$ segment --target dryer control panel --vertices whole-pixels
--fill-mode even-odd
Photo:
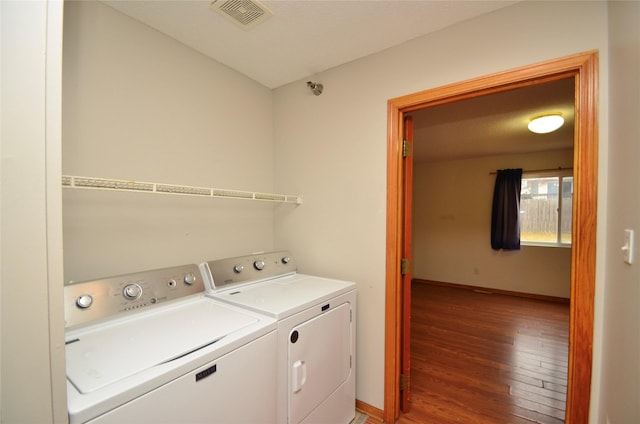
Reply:
[[[204,283],[198,266],[194,264],[173,267],[135,273],[89,281],[69,283],[64,288],[65,316],[65,328],[109,318],[114,318],[119,314],[129,313],[148,309],[165,302],[204,292]]]
[[[288,251],[278,251],[274,252],[262,253],[210,261],[202,264],[203,274],[207,277],[210,290],[228,289],[233,286],[285,275],[295,273],[297,269],[295,262]]]

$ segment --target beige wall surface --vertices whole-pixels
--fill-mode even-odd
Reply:
[[[522,155],[507,155],[431,163],[415,164],[414,169],[413,251],[413,274],[414,278],[566,298],[570,296],[571,249],[563,247],[544,247],[523,245],[519,251],[491,250],[490,240],[492,199],[495,176],[489,174],[497,169],[520,168],[531,170],[572,166],[572,149]]]
[[[160,33],[96,1],[65,2],[63,76],[63,134],[62,173],[68,175],[99,177],[273,193],[272,94],[270,90]],[[65,281],[77,281],[273,249],[273,204],[250,201],[64,189],[63,193]]]
[[[610,209],[608,213],[607,230],[608,235],[603,322],[603,359],[600,415],[596,418],[598,423],[617,424],[640,422],[640,342],[640,255],[638,251],[640,224],[640,130],[638,123],[640,112],[640,2],[611,1],[609,5],[610,57],[610,120],[609,135],[610,143],[608,192]],[[635,229],[635,262],[631,265],[624,263],[620,248],[624,244],[623,233],[626,228]]]
[[[304,206],[293,210],[276,211],[275,235],[276,245],[291,248],[302,272],[323,274],[358,282],[357,398],[380,409],[384,407],[384,363],[386,176],[387,101],[392,98],[501,71],[589,50],[599,50],[601,99],[600,116],[600,156],[607,156],[606,117],[607,45],[606,2],[522,2],[353,62],[309,77],[324,84],[324,93],[315,97],[305,85],[306,79],[274,90],[275,187],[278,191],[301,193],[304,197]],[[602,255],[605,238],[603,226],[598,226],[598,291],[603,279]],[[598,380],[598,354],[600,333],[595,334],[594,380]],[[605,219],[604,196],[601,189],[598,219]],[[606,186],[606,163],[599,168],[600,185]]]
[[[67,417],[64,362],[64,315],[61,301],[62,285],[62,265],[60,175],[60,128],[61,98],[60,89],[62,54],[62,2],[17,2],[1,1],[0,5],[1,75],[0,141],[1,161],[0,194],[1,240],[0,315],[0,423],[37,423],[64,422]]]

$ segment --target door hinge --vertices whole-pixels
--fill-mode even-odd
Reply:
[[[401,261],[401,275],[404,275],[409,274],[410,270],[410,260],[406,258],[402,258]]]
[[[403,391],[408,389],[409,387],[409,376],[404,374],[400,374],[400,390]]]
[[[402,145],[402,157],[405,158],[411,156],[412,151],[411,146],[412,148],[411,144],[412,143],[407,140],[403,140]]]

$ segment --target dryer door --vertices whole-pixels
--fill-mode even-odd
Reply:
[[[288,353],[289,391],[289,423],[299,423],[330,396],[339,387],[348,380],[351,371],[351,309],[349,304],[345,303],[327,311],[293,328],[289,334]]]

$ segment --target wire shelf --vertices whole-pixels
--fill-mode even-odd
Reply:
[[[62,175],[62,188],[115,191],[138,192],[190,196],[252,200],[293,204],[298,205],[302,203],[302,198],[298,195],[276,194],[212,188],[208,188],[178,185],[114,179]]]

